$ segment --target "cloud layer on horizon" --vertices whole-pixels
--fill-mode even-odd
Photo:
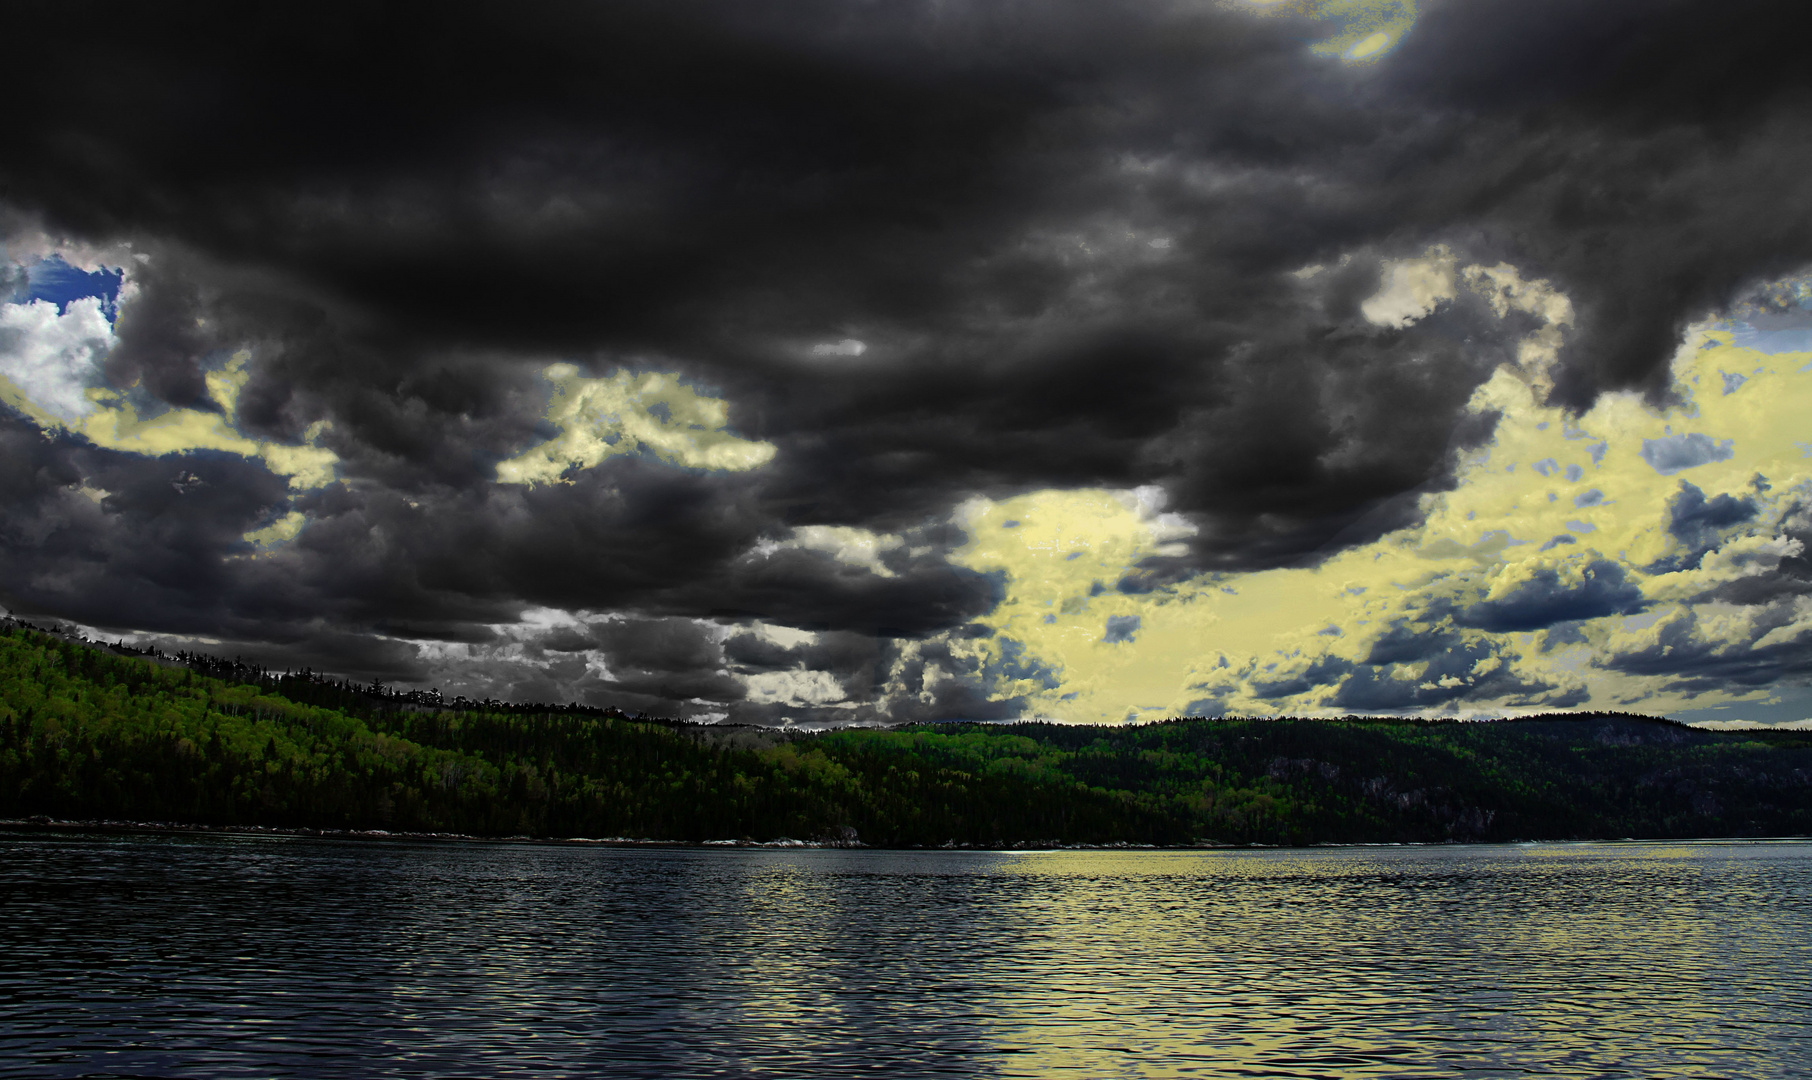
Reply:
[[[1800,695],[1807,679],[1804,475],[1789,428],[1806,390],[1787,352],[1812,348],[1799,269],[1812,260],[1808,71],[1778,32],[1786,5],[1661,3],[823,3],[531,3],[506,15],[477,5],[318,6],[268,11],[68,3],[13,16],[18,39],[63,44],[26,55],[14,87],[23,124],[0,153],[0,222],[10,303],[0,304],[0,602],[19,613],[302,666],[486,696],[590,701],[657,713],[761,722],[1150,715],[1223,709],[1376,711],[1599,707],[1687,710]]]

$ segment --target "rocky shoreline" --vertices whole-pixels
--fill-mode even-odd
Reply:
[[[186,834],[392,841],[449,841],[494,844],[567,845],[679,848],[832,849],[878,849],[854,839],[800,840],[783,837],[764,842],[750,839],[687,841],[623,837],[588,838],[580,837],[482,836],[462,833],[372,829],[325,829],[246,825],[224,825],[107,819],[67,819],[35,815],[23,818],[0,818],[0,830],[29,831]],[[888,850],[973,850],[984,851],[1091,850],[1187,850],[1271,847],[1276,845],[1238,845],[1208,841],[1186,845],[1162,845],[1119,842],[1103,844],[1070,844],[1032,841],[999,846],[952,842],[931,847],[916,845]]]

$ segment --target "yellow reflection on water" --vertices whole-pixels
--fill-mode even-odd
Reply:
[[[1034,974],[1016,997],[1030,1008],[1004,1009],[993,1037],[1012,1062],[1008,1074],[1032,1076],[1447,1076],[1460,1064],[1523,1071],[1616,1069],[1624,1056],[1642,1057],[1642,1076],[1699,1076],[1724,1053],[1714,1033],[1725,1018],[1764,1026],[1774,1004],[1732,1002],[1722,964],[1732,940],[1767,938],[1755,916],[1705,911],[1707,851],[1691,845],[1481,848],[1473,860],[1430,859],[1428,852],[1345,849],[1286,852],[1041,853],[1016,857],[1010,869],[1037,884],[1006,916],[1040,928],[1012,964]]]
[[[899,1076],[946,1072],[999,1077],[1433,1077],[1476,1071],[1510,1074],[1684,1076],[1741,1075],[1782,1039],[1804,1039],[1812,946],[1806,844],[1787,860],[1749,846],[1692,843],[1343,848],[1287,850],[980,852],[762,851],[549,854],[468,894],[489,903],[465,920],[489,927],[482,935],[438,917],[392,927],[409,938],[392,999],[427,1016],[453,976],[469,1016],[460,1037],[499,1052],[553,1017],[602,1048],[629,1029],[695,1074],[789,1076],[869,1069]]]
[[[1403,930],[1398,921],[1367,909],[1363,862],[1329,853],[1062,853],[1025,855],[1013,869],[1049,885],[1025,916],[1044,925],[1030,967],[1049,974],[1038,1008],[999,1028],[994,1036],[1013,1056],[1011,1075],[1168,1076],[1236,1075],[1433,1076],[1441,1072],[1405,1058],[1387,1042],[1352,1033],[1330,1040],[1325,1017],[1396,1006],[1397,998],[1365,984],[1359,958]],[[1304,970],[1285,976],[1292,953],[1307,961]],[[1276,948],[1283,940],[1295,943],[1282,957]],[[1327,885],[1349,879],[1330,894]],[[1245,893],[1235,907],[1224,901]]]

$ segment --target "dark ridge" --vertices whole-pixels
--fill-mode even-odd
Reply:
[[[1185,718],[1133,727],[960,723],[807,732],[655,722],[596,709],[448,702],[184,653],[171,658],[75,640],[10,621],[0,622],[0,818],[156,821],[194,826],[509,836],[772,842],[791,837],[838,845],[913,846],[1197,845],[1789,836],[1812,834],[1812,731],[1708,731],[1653,717],[1616,713],[1562,713],[1490,722],[1359,716],[1337,719]]]

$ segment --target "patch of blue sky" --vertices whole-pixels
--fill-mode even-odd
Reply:
[[[1132,642],[1141,627],[1141,617],[1137,615],[1118,615],[1109,617],[1106,621],[1104,641],[1109,643]]]
[[[1582,533],[1588,533],[1597,531],[1597,525],[1582,521],[1574,520],[1566,522],[1566,527],[1573,532]]]
[[[1812,326],[1763,330],[1744,324],[1735,324],[1732,328],[1732,343],[1738,346],[1771,355],[1776,354],[1812,352]]]
[[[1734,392],[1748,381],[1748,377],[1739,373],[1734,373],[1719,371],[1723,381],[1723,395],[1727,396]]]
[[[118,299],[124,276],[122,269],[105,268],[90,272],[71,266],[59,256],[52,256],[27,267],[25,287],[15,291],[13,302],[24,303],[40,300],[55,304],[60,314],[66,314],[70,302],[95,296],[101,300],[103,312],[111,322],[116,316]]]
[[[1574,505],[1580,508],[1602,504],[1605,500],[1605,496],[1602,490],[1594,488],[1574,497]]]
[[[1773,725],[1787,723],[1801,723],[1812,719],[1812,687],[1780,687],[1776,686],[1769,697],[1701,708],[1687,708],[1669,712],[1669,718],[1690,724],[1725,721],[1745,721],[1761,725]]]
[[[1661,474],[1668,475],[1709,463],[1728,460],[1734,456],[1734,439],[1719,440],[1701,433],[1672,435],[1659,439],[1644,439],[1641,457]]]
[[[1550,457],[1532,463],[1531,467],[1542,476],[1550,476],[1559,471],[1560,467],[1558,462],[1554,458]]]
[[[1568,464],[1565,469],[1565,473],[1566,479],[1570,482],[1579,482],[1583,477],[1583,468],[1577,464]]]

